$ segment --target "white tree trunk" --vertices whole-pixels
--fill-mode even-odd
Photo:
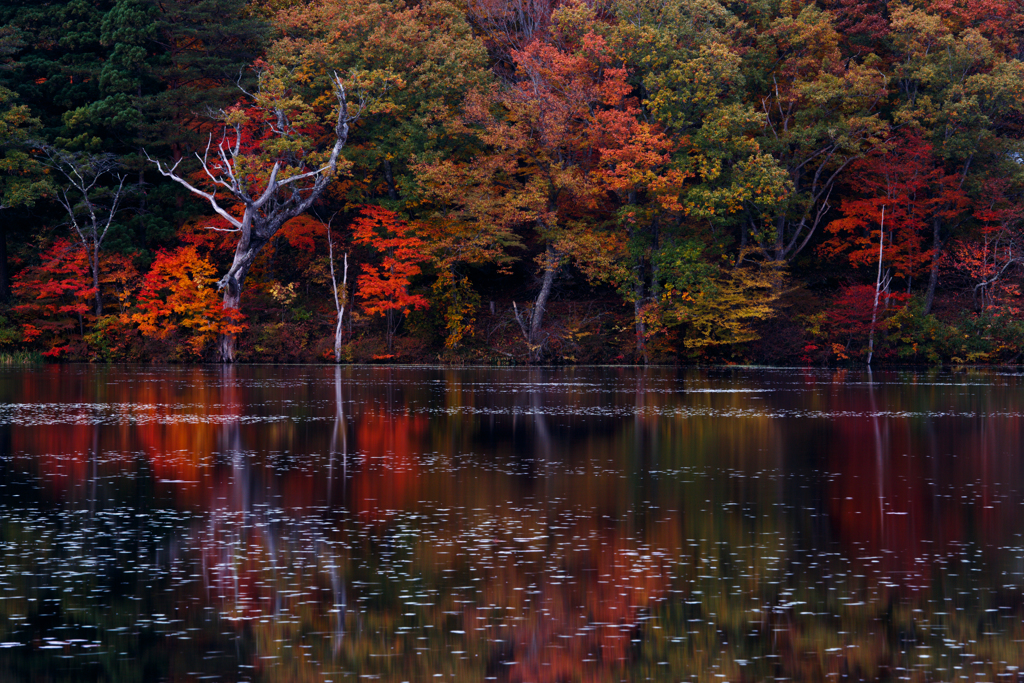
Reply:
[[[542,355],[543,347],[542,331],[544,316],[546,312],[546,308],[560,265],[559,255],[553,247],[548,246],[545,256],[543,274],[542,285],[534,304],[531,317],[528,340],[530,359],[531,363],[539,361]]]
[[[250,153],[242,148],[242,124],[225,121],[222,138],[214,150],[212,136],[203,156],[196,155],[212,187],[211,191],[203,191],[175,171],[180,161],[169,167],[148,157],[162,175],[171,179],[210,203],[213,210],[231,226],[227,231],[240,234],[231,267],[217,285],[223,291],[225,309],[238,309],[246,275],[259,252],[274,236],[284,223],[308,210],[322,193],[336,170],[340,153],[347,141],[349,125],[358,115],[350,117],[345,89],[335,73],[335,93],[339,106],[335,130],[335,140],[328,161],[318,168],[289,175],[289,160],[275,159],[264,186],[252,183],[249,174],[239,170],[248,160]],[[274,135],[285,136],[296,132],[289,119],[288,103],[260,105],[277,124],[269,129]],[[223,338],[219,341],[220,361],[227,363],[234,362],[235,340]],[[245,208],[240,219],[223,207],[217,192],[228,194]],[[285,178],[278,176],[284,170]]]
[[[882,272],[884,248],[884,218],[885,206],[882,207],[880,230],[880,241],[877,273],[871,324],[869,331],[869,342],[867,363],[870,367],[872,361],[875,330],[880,293],[882,289]]]
[[[339,291],[333,256],[333,242],[330,229],[330,221],[326,225],[329,250],[329,261],[333,295],[337,314],[334,344],[335,363],[340,362],[341,354],[341,346],[343,331],[343,323],[348,297],[347,283],[348,261],[348,253],[344,254],[341,294],[339,296]]]

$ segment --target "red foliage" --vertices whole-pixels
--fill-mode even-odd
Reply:
[[[888,149],[883,149],[856,162],[851,169],[850,184],[862,197],[842,200],[841,209],[844,217],[831,222],[825,230],[834,235],[821,246],[820,251],[827,256],[845,255],[853,266],[877,267],[880,246],[874,242],[879,237],[884,206],[884,242],[883,264],[892,269],[892,276],[906,281],[928,268],[935,251],[926,247],[935,220],[945,220],[963,211],[968,199],[960,186],[960,176],[947,174],[933,153],[932,146],[916,134],[909,134],[892,142]]]
[[[377,206],[365,206],[362,211],[362,215],[353,221],[353,238],[355,243],[371,247],[381,254],[382,260],[381,265],[362,264],[363,273],[357,279],[359,297],[364,301],[363,308],[369,315],[385,315],[388,322],[387,336],[388,350],[392,348],[394,335],[402,317],[410,311],[427,308],[429,304],[425,296],[409,293],[410,279],[422,272],[419,264],[428,260],[423,241],[414,235],[410,226],[393,212]]]
[[[1024,208],[1011,197],[1011,182],[1005,178],[988,179],[984,186],[985,204],[974,211],[974,217],[982,224],[977,236],[958,239],[951,247],[945,258],[944,265],[956,272],[966,276],[971,287],[977,310],[999,307],[1005,298],[1020,296],[1020,286],[1009,277],[1024,258]],[[1017,307],[1011,307],[1008,312],[1014,315],[1018,314]]]
[[[824,315],[821,332],[829,345],[829,349],[836,358],[843,360],[860,356],[866,347],[871,329],[876,288],[872,285],[851,285],[843,288]],[[910,296],[905,293],[883,292],[880,295],[875,326],[876,333],[883,337],[889,320],[904,307]]]
[[[942,17],[944,22],[953,30],[958,32],[973,29],[992,42],[1002,51],[1012,54],[1019,50],[1019,37],[1024,26],[1024,14],[1021,10],[1021,5],[1013,0],[930,0],[927,6],[930,13]]]
[[[236,237],[228,231],[231,227],[221,216],[202,216],[188,221],[178,230],[178,238],[182,244],[194,246],[202,253],[215,255],[219,258],[228,258],[235,247]],[[228,210],[233,215],[238,216],[242,215],[242,207],[239,205]]]
[[[861,39],[865,44],[860,48],[864,52],[870,52],[878,41],[885,38],[889,33],[889,24],[887,18],[888,11],[884,0],[830,0],[825,4],[835,17],[835,27],[847,39]]]
[[[12,307],[12,313],[22,321],[23,341],[30,343],[41,342],[46,349],[44,355],[56,358],[72,355],[75,350],[85,352],[84,335],[96,322],[94,311],[95,290],[88,255],[82,245],[68,238],[59,238],[48,248],[39,250],[43,257],[39,264],[24,268],[13,278],[12,291],[20,303]],[[127,304],[137,273],[131,259],[123,255],[102,253],[100,286],[124,308]]]
[[[61,316],[81,317],[88,314],[91,309],[90,299],[95,295],[86,251],[80,245],[66,238],[60,238],[50,248],[42,252],[43,260],[39,265],[26,268],[14,277],[13,290],[17,297],[28,301],[13,308],[16,313],[32,313],[43,319],[52,319]],[[47,326],[53,329],[53,323]]]
[[[316,239],[324,237],[325,231],[324,224],[308,214],[303,214],[284,223],[277,234],[294,248],[307,255],[313,255],[317,250]]]
[[[287,136],[282,136],[282,123],[274,118],[272,111],[251,104],[244,100],[240,100],[225,111],[225,118],[228,123],[216,145],[216,154],[210,154],[209,169],[215,175],[241,173],[252,197],[257,196],[264,190],[269,177],[266,172],[277,162],[287,159],[286,165],[298,166],[301,171],[311,170],[305,166],[307,151],[302,145],[281,144],[283,138],[308,138],[316,140],[325,137],[326,130],[320,125],[301,125],[285,124]],[[246,161],[243,165],[236,164],[230,169],[225,161],[231,159],[235,148]],[[258,59],[256,68],[267,68],[266,63]]]

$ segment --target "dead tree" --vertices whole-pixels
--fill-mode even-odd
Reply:
[[[280,82],[260,74],[260,90],[247,96],[252,103],[251,109],[225,112],[219,143],[211,137],[203,154],[196,154],[206,178],[207,190],[201,189],[177,172],[179,162],[169,167],[147,156],[161,173],[209,202],[215,212],[232,227],[225,230],[239,235],[231,267],[219,282],[225,309],[238,309],[246,275],[261,249],[270,241],[285,222],[307,211],[326,188],[337,168],[340,153],[347,141],[350,123],[360,114],[350,115],[344,86],[336,73],[332,83],[338,104],[333,143],[329,151],[318,154],[314,144],[299,131],[295,119],[308,119],[311,114],[309,106],[296,112],[294,100]],[[235,338],[226,334],[220,339],[219,350],[221,362],[234,362]],[[242,209],[241,217],[233,215],[222,202],[226,199]],[[253,127],[259,127],[263,142],[254,143]]]
[[[333,296],[337,314],[335,331],[334,346],[335,362],[339,363],[341,359],[341,354],[344,317],[349,298],[347,281],[348,267],[348,252],[344,252],[342,281],[340,289],[337,280],[333,252],[333,241],[330,229],[333,218],[324,224],[327,236],[329,251],[328,255]]]
[[[120,163],[114,155],[74,153],[43,145],[41,149],[44,163],[65,179],[55,193],[56,198],[69,216],[70,223],[79,242],[88,255],[95,296],[94,312],[97,318],[102,316],[103,306],[100,285],[100,251],[126,195],[125,176],[116,172],[120,169]],[[115,182],[110,184],[103,182],[108,176]]]

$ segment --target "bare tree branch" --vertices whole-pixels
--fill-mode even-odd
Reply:
[[[103,307],[99,281],[100,251],[127,194],[125,187],[126,176],[118,172],[121,164],[113,154],[74,153],[40,143],[42,161],[66,180],[56,198],[67,214],[71,225],[81,245],[88,255],[93,282],[95,304],[94,311],[97,317],[102,316]],[[103,179],[112,176],[117,182],[116,187],[104,187],[101,183]]]
[[[341,151],[347,142],[350,123],[360,115],[366,103],[361,101],[356,115],[350,115],[345,86],[336,72],[332,84],[338,104],[338,113],[334,127],[335,137],[327,162],[310,170],[305,160],[311,150],[261,159],[261,150],[243,149],[243,127],[237,120],[225,121],[220,142],[211,156],[212,134],[203,155],[195,155],[213,190],[200,189],[177,171],[178,164],[168,167],[146,155],[159,172],[209,202],[214,211],[234,227],[229,229],[211,228],[222,232],[239,232],[232,265],[218,283],[218,288],[223,291],[225,308],[237,308],[242,287],[249,268],[258,254],[285,222],[308,210],[327,186],[336,171]],[[295,106],[266,98],[262,89],[254,93],[245,93],[265,118],[253,121],[278,138],[290,138],[296,134],[286,106]],[[253,183],[250,160],[271,165],[262,189]],[[217,195],[218,190],[243,208],[242,218],[234,217],[225,209]],[[221,358],[227,362],[233,361],[233,339],[222,339]],[[239,171],[240,164],[244,164],[244,171]]]

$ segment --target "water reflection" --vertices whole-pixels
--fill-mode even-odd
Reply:
[[[1020,378],[995,374],[913,375],[805,372],[588,369],[205,368],[133,371],[62,366],[0,374],[0,680],[352,680],[567,681],[673,680],[1016,679],[1023,641]]]

